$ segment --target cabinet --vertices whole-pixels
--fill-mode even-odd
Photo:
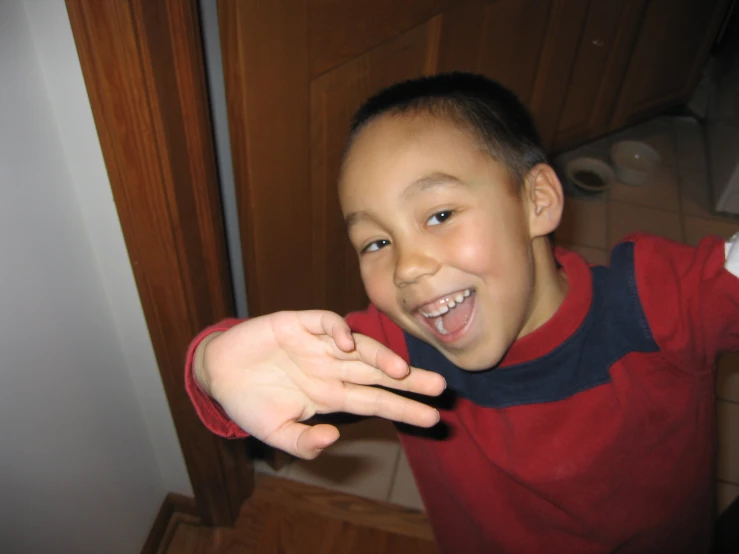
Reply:
[[[627,0],[621,1],[591,0],[581,31],[578,47],[572,61],[567,90],[558,121],[554,138],[548,145],[553,151],[564,150],[644,119],[689,99],[698,80],[714,39],[726,14],[730,0]]]
[[[484,2],[459,2],[457,6],[443,14],[437,71],[441,72],[458,70],[471,71],[487,75],[514,91],[523,103],[529,107],[546,144],[550,144],[555,132],[561,106],[567,90],[567,80],[577,47],[580,30],[588,8],[589,0],[500,0]]]
[[[367,306],[355,254],[347,239],[335,188],[352,114],[365,97],[396,81],[444,71],[463,70],[483,73],[512,88],[531,111],[546,145],[552,152],[590,140],[684,99],[691,91],[730,0],[403,0],[285,0],[279,3],[254,0],[219,0],[219,17],[232,154],[250,313],[254,315],[286,309],[324,308],[343,313]]]
[[[647,0],[625,0],[621,2],[591,1],[580,38],[568,85],[568,92],[561,110],[553,143],[556,148],[565,149],[599,135],[605,134],[609,129],[612,109],[618,98],[633,46],[639,30],[640,18]]]
[[[440,18],[438,60],[437,71],[464,70],[479,72],[497,80],[513,90],[532,112],[546,147],[553,151],[568,149],[645,118],[687,100],[692,92],[731,0],[518,0],[468,1],[454,2]]]
[[[698,80],[713,41],[725,16],[729,0],[651,0],[646,5],[637,39],[631,55],[611,124],[615,128],[643,119],[669,106],[680,103],[689,97]]]

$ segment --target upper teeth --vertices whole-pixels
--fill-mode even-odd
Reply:
[[[471,289],[467,289],[458,293],[454,297],[450,297],[444,300],[446,303],[441,306],[438,311],[427,312],[421,311],[421,313],[424,317],[429,318],[437,317],[446,313],[457,305],[462,303],[466,297],[469,297],[471,293]]]

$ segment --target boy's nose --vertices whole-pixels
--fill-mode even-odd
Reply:
[[[396,249],[396,260],[394,276],[395,284],[399,287],[414,283],[425,276],[433,275],[439,269],[439,264],[435,257],[424,251],[420,248],[407,247],[402,249]]]

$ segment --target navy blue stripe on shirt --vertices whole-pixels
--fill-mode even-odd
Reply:
[[[574,334],[548,354],[529,362],[478,372],[468,372],[454,365],[432,346],[406,333],[405,337],[412,365],[440,373],[445,377],[449,389],[458,395],[484,407],[499,408],[563,400],[583,391],[609,382],[611,366],[631,352],[655,352],[659,350],[650,330],[639,297],[635,276],[633,243],[624,243],[613,249],[610,267],[595,267],[591,269],[593,281],[593,299],[586,318]]]

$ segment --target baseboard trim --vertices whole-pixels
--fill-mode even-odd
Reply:
[[[140,554],[157,554],[166,550],[177,524],[180,520],[186,520],[191,523],[200,524],[200,519],[194,498],[169,492],[163,501],[142,549]]]
[[[178,524],[184,522],[194,525],[201,523],[194,498],[172,493],[168,493],[165,498],[155,519],[140,554],[159,554],[166,551]],[[723,513],[718,519],[716,525],[715,544],[711,554],[733,554],[739,551],[739,497]],[[428,524],[425,520],[414,533],[406,529],[392,529],[393,532],[401,532],[410,536],[418,536],[426,539],[431,536]],[[275,481],[280,479],[259,475],[261,483],[267,489],[272,489]],[[291,488],[297,489],[301,492],[311,491],[314,487],[293,482],[289,482]],[[407,517],[408,510],[392,505],[387,506]],[[290,503],[294,503],[296,498],[305,497],[305,494],[291,494]],[[278,497],[271,491],[266,491],[271,500],[275,501]],[[418,522],[414,520],[411,526],[415,528]],[[363,502],[376,502],[365,500]]]

